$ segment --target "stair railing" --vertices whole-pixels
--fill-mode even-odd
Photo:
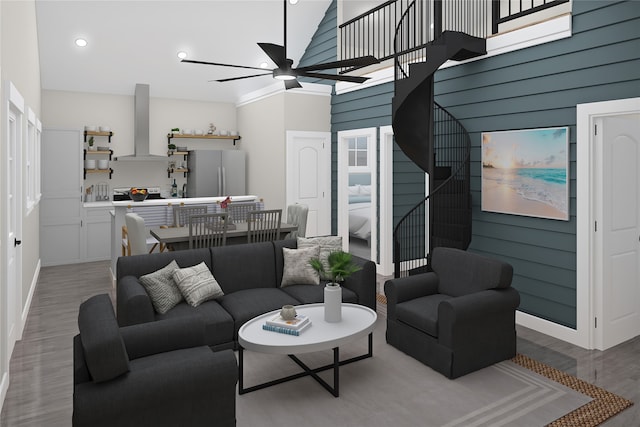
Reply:
[[[434,180],[434,188],[428,196],[422,200],[400,219],[394,230],[393,236],[394,246],[394,277],[400,277],[426,270],[430,254],[435,247],[442,246],[466,249],[470,243],[471,229],[470,160],[471,143],[469,135],[459,121],[439,105],[434,102],[434,143],[435,169],[429,178]]]

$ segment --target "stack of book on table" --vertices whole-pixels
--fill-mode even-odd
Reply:
[[[295,318],[291,320],[284,320],[279,313],[268,319],[262,328],[265,330],[292,335],[298,335],[311,326],[311,320],[306,316],[298,313]]]

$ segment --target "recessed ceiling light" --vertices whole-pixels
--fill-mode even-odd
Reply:
[[[75,40],[75,44],[79,47],[83,47],[87,46],[88,43],[86,39],[80,38],[79,38]]]
[[[179,51],[177,54],[178,58],[183,59],[185,59],[187,57],[187,53],[183,51]]]
[[[290,4],[294,5],[298,3],[298,0],[289,0]]]
[[[268,68],[268,63],[266,62],[261,62],[259,65],[260,68],[266,68],[264,69]]]

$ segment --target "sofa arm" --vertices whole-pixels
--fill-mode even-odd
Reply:
[[[206,345],[205,339],[204,326],[203,322],[197,317],[184,317],[181,318],[162,320],[122,327],[120,330],[130,360],[160,353]]]
[[[152,425],[156,426],[197,425],[212,425],[231,426],[235,425],[235,396],[238,373],[236,358],[231,350],[213,352],[206,346],[160,354],[148,360],[143,360],[127,374],[106,383],[84,383],[75,386],[73,396],[73,425],[77,427],[84,426],[100,427],[105,426],[132,426]]]
[[[440,303],[438,309],[438,329],[439,339],[443,345],[452,348],[454,336],[458,340],[464,340],[465,336],[479,336],[492,333],[492,329],[496,327],[495,319],[503,319],[506,313],[510,319],[520,303],[520,295],[513,287],[504,289],[492,289],[445,300]],[[510,329],[516,325],[509,324]]]
[[[352,258],[353,263],[361,267],[362,268],[345,279],[342,285],[356,293],[358,296],[358,303],[366,306],[376,311],[376,266],[372,261],[354,256]]]
[[[122,327],[147,322],[151,322],[155,320],[155,311],[153,307],[149,296],[144,288],[135,276],[124,276],[117,281],[117,291],[116,304],[118,324]]]

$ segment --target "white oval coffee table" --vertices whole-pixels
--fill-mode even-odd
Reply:
[[[339,394],[339,366],[354,362],[365,358],[372,357],[372,334],[377,318],[376,312],[366,306],[342,303],[342,321],[334,323],[324,321],[324,307],[323,303],[296,306],[296,311],[309,317],[312,324],[298,336],[263,330],[262,327],[268,319],[277,314],[279,310],[273,311],[259,316],[248,321],[238,331],[239,353],[239,394],[243,394],[288,381],[306,376],[311,376],[337,398]],[[254,386],[245,388],[243,384],[243,353],[245,349],[251,351],[274,354],[286,354],[302,368],[302,372]],[[317,368],[310,368],[294,355],[325,350],[332,349],[334,353],[334,363]],[[368,352],[363,355],[344,360],[339,360],[339,346],[368,335]],[[329,369],[334,369],[334,383],[333,388],[316,373]]]

